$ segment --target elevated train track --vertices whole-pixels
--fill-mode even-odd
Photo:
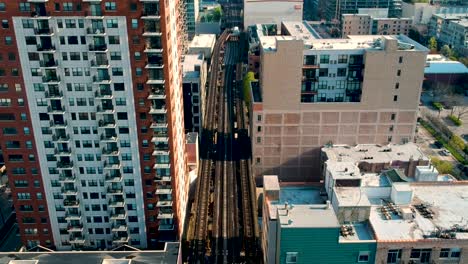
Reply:
[[[242,97],[242,49],[238,35],[232,34],[229,30],[225,30],[218,39],[213,52],[209,80],[206,109],[201,137],[200,162],[196,187],[195,201],[192,206],[190,221],[187,236],[187,247],[185,260],[189,263],[258,263],[258,229],[256,213],[257,206],[256,201],[255,188],[250,169],[251,152],[246,119]]]

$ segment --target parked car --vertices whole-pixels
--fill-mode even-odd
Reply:
[[[443,146],[442,142],[438,141],[436,141],[432,144],[437,148],[439,148],[443,147]]]
[[[448,156],[452,154],[446,149],[441,149],[443,150],[439,151],[439,154],[444,156]]]

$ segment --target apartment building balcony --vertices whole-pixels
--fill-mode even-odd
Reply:
[[[159,42],[161,41],[152,41],[150,40],[146,42],[146,44],[144,52],[147,53],[162,54],[163,52],[163,48],[161,43]]]
[[[151,142],[155,143],[164,142],[162,143],[167,143],[169,142],[169,138],[167,134],[168,133],[164,133],[161,132],[157,133],[153,133],[153,137],[151,138]]]
[[[91,10],[90,12],[86,11],[85,10],[85,15],[84,13],[86,19],[103,19],[103,12],[100,10]],[[99,0],[89,0],[88,2],[94,1],[97,2],[99,1],[100,2]]]
[[[119,148],[117,147],[113,148],[109,148],[106,147],[102,148],[102,155],[105,156],[119,156],[120,152]]]
[[[85,240],[86,241],[84,236],[70,236],[70,241],[68,241],[72,244],[78,244],[80,245],[85,244]]]
[[[106,35],[105,28],[103,27],[88,27],[87,30],[87,34],[90,35]]]
[[[57,168],[62,169],[72,169],[73,167],[73,161],[58,161],[57,164]]]
[[[141,19],[150,20],[160,20],[160,14],[159,9],[144,9],[141,16]]]
[[[150,26],[152,27],[145,27],[144,29],[144,33],[142,35],[147,37],[152,36],[156,36],[160,37],[162,36],[162,32],[160,31],[159,27],[154,27]]]
[[[103,0],[81,0],[84,2],[100,2]]]
[[[172,209],[173,202],[171,201],[158,201],[156,205],[158,207],[171,207]]]
[[[58,83],[56,84],[60,83],[61,79],[60,76],[56,75],[45,75],[47,76],[42,76],[42,81],[45,83],[51,84],[54,83]]]
[[[68,232],[83,232],[83,230],[84,228],[82,223],[76,223],[72,224],[69,224],[67,227]]]
[[[102,135],[101,133],[100,139],[101,141],[110,142],[117,142],[118,138],[117,134],[109,134],[103,133]]]
[[[123,178],[121,174],[119,173],[106,173],[105,176],[105,181],[108,182],[121,182]]]
[[[121,168],[121,164],[120,161],[113,162],[111,163],[107,161],[105,161],[104,164],[104,169],[108,169],[117,170]]]
[[[112,227],[112,232],[127,232],[128,228],[129,227],[125,224],[113,224]]]
[[[37,35],[45,35],[50,36],[54,34],[53,28],[51,27],[35,27],[34,30],[34,34]]]
[[[152,84],[162,85],[166,82],[165,81],[163,77],[164,76],[159,76],[161,77],[151,77],[147,79],[146,83],[151,85]]]
[[[152,106],[150,109],[149,114],[164,114],[164,116],[167,112],[167,109],[165,108],[165,104],[164,106]]]
[[[67,135],[66,133],[64,134],[56,134],[52,135],[52,139],[53,141],[62,142],[68,142],[70,141],[70,137],[68,133]]]
[[[54,107],[48,106],[47,108],[47,112],[50,114],[64,114],[66,110],[64,106],[58,106]]]
[[[36,47],[38,52],[55,52],[56,50],[55,45],[49,44],[37,44]]]
[[[148,54],[148,60],[147,60],[145,68],[163,68],[164,66],[164,64],[163,59],[161,55]]]
[[[108,205],[110,206],[108,207],[115,208],[124,208],[126,203],[124,199],[109,199]]]
[[[140,2],[150,2],[159,3],[160,0],[140,0]]]
[[[158,151],[169,151],[169,147],[168,143],[160,142],[156,144],[155,145],[155,150]]]
[[[51,128],[62,129],[67,127],[68,125],[67,121],[66,120],[62,121],[54,120],[50,120],[49,124]]]
[[[73,199],[67,198],[63,200],[63,203],[64,207],[69,208],[75,208],[79,207],[80,202],[79,201],[78,199]]]
[[[98,121],[98,127],[103,128],[115,128],[116,124],[115,120],[111,119],[102,119]]]
[[[168,150],[154,150],[152,153],[153,156],[165,155],[169,155],[170,153],[170,151]]]
[[[56,60],[40,60],[40,67],[47,68],[54,68],[58,67],[58,61]]]
[[[110,76],[100,76],[96,75],[94,76],[93,77],[93,82],[99,84],[110,84],[111,82],[111,80]]]
[[[113,238],[112,243],[117,244],[128,243],[129,241],[129,239],[128,235],[122,235],[124,234],[119,235],[117,234],[113,236]]]
[[[153,129],[161,129],[166,128],[166,130],[168,126],[167,122],[168,121],[164,118],[157,120],[153,120],[155,121],[151,123],[150,128]]]
[[[80,212],[73,212],[75,213],[70,212],[66,212],[65,215],[65,220],[70,221],[77,221],[81,220],[81,216],[82,217]]]
[[[157,195],[165,195],[172,194],[172,189],[169,185],[169,188],[165,186],[158,186],[158,187],[155,193]]]
[[[168,183],[170,183],[172,179],[172,177],[170,176],[156,176],[154,179],[155,182]]]
[[[169,160],[166,164],[166,162],[160,162],[162,163],[158,162],[153,165],[154,170],[155,169],[170,169],[171,165],[169,162]]]
[[[51,19],[50,13],[46,11],[45,7],[41,8],[37,8],[29,14],[31,14],[31,19]]]
[[[60,148],[55,148],[54,150],[54,154],[57,156],[71,156],[71,148],[65,147],[67,148],[64,147]]]
[[[114,107],[112,106],[108,106],[104,107],[99,105],[98,107],[97,105],[96,111],[97,113],[104,114],[113,114],[114,112]]]
[[[64,183],[75,183],[76,179],[76,178],[75,174],[68,175],[62,174],[60,174],[59,178],[59,182]]]
[[[127,215],[125,211],[121,211],[123,212],[111,212],[110,217],[111,220],[125,220]]]
[[[174,224],[159,224],[158,229],[160,231],[170,231],[174,230]]]
[[[110,194],[115,194],[113,195],[119,194],[123,194],[123,187],[121,186],[109,186],[107,189],[107,193]]]
[[[61,190],[62,195],[73,196],[77,195],[78,193],[77,188],[75,187],[72,188],[62,187]]]
[[[112,90],[108,89],[104,89],[106,90],[96,90],[95,93],[95,98],[98,99],[102,100],[106,99],[110,100],[114,98],[113,97]]]
[[[89,44],[88,49],[89,51],[94,52],[105,52],[109,49],[108,48],[106,44]]]
[[[156,89],[152,89],[152,90],[147,98],[147,99],[152,100],[165,100],[166,98],[166,92],[164,86],[160,86],[162,87]]]
[[[110,67],[109,62],[107,59],[95,59],[91,60],[91,67],[94,68],[108,68]]]
[[[174,214],[172,212],[168,213],[170,212],[160,212],[162,211],[158,212],[157,220],[158,219],[172,219],[174,218]]]
[[[45,91],[45,97],[48,99],[62,99],[63,97],[63,92],[61,91]]]

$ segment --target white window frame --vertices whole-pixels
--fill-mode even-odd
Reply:
[[[370,259],[370,251],[360,251],[358,256],[357,261],[359,263],[368,263]],[[367,256],[367,260],[366,261],[362,261],[360,260],[361,256]]]

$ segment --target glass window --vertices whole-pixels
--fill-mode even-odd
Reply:
[[[320,63],[327,64],[329,63],[329,55],[320,55]]]

